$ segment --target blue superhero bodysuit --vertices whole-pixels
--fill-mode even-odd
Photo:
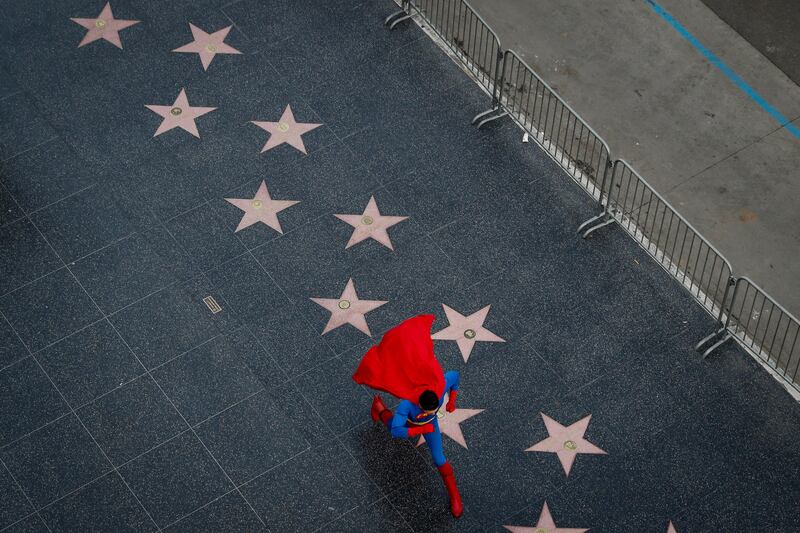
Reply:
[[[416,404],[408,400],[401,401],[392,418],[385,422],[394,438],[408,438],[408,430],[410,426],[418,426],[430,423],[435,427],[433,432],[425,434],[424,438],[430,450],[435,465],[439,467],[447,463],[443,452],[441,432],[440,433],[437,417],[438,411],[442,408],[445,394],[451,391],[458,391],[459,385],[459,373],[455,371],[445,372],[445,385],[443,394],[439,399],[439,405],[435,413],[428,415]]]

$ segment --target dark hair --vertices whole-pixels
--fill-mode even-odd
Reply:
[[[429,390],[425,390],[419,397],[419,404],[421,408],[427,411],[431,411],[437,408],[439,404],[439,399],[437,395],[433,391]]]

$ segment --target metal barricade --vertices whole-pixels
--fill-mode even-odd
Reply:
[[[502,51],[498,37],[465,0],[400,0],[402,10],[387,17],[386,24],[391,27],[418,14],[439,37],[473,76],[492,96],[491,108],[475,117],[473,123],[479,126],[508,115],[525,131],[587,192],[598,201],[603,210],[580,226],[584,238],[603,226],[616,222],[693,295],[717,320],[715,331],[698,343],[697,350],[710,345],[703,353],[704,358],[729,339],[735,338],[747,349],[766,363],[796,389],[800,391],[800,347],[797,342],[800,335],[800,322],[748,278],[735,278],[729,261],[712,245],[624,160],[613,161],[607,143],[514,51]]]
[[[712,245],[624,160],[618,160],[614,163],[609,184],[608,199],[601,214],[586,222],[578,230],[584,230],[584,237],[603,226],[616,222],[654,258],[658,263],[674,277],[721,323],[732,283],[732,268],[728,260]]]
[[[719,329],[698,343],[698,350],[713,340],[713,344],[703,352],[704,357],[728,340],[735,337],[746,348],[763,361],[788,383],[796,389],[800,391],[800,346],[797,341],[800,331],[800,321],[779,304],[762,289],[748,278],[743,277],[737,279],[725,320]]]
[[[499,77],[503,55],[499,39],[495,33],[484,20],[465,0],[403,0],[401,5],[403,11],[390,15],[385,22],[391,28],[401,21],[409,18],[416,13],[426,22],[430,29],[436,33],[471,74],[492,96],[492,106],[497,101],[499,88],[495,82]]]
[[[504,112],[484,119],[478,126],[507,114],[516,122],[578,183],[591,195],[602,204],[607,192],[606,184],[612,162],[608,145],[542,78],[513,51],[505,51],[500,85],[499,106]]]

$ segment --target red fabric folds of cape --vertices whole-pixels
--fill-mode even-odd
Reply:
[[[434,315],[420,315],[406,320],[399,325],[386,332],[380,342],[367,351],[353,376],[354,381],[391,394],[399,398],[408,400],[417,404],[421,393],[426,390],[433,390],[440,398],[444,391],[445,379],[440,365],[436,359],[433,350],[433,344],[430,332],[434,319]]]

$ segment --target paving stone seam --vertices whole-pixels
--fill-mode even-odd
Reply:
[[[265,385],[261,382],[261,388],[258,390],[237,401],[221,410],[216,412],[193,424],[192,427],[196,428],[206,423],[212,419],[217,417],[222,414],[227,412],[258,395],[267,391]]]
[[[8,364],[2,367],[0,367],[0,374],[6,370],[25,360],[29,358],[31,356],[26,354],[27,355],[25,355],[19,359]],[[10,328],[10,323],[9,325],[7,321],[6,322],[9,326]],[[3,448],[1,447],[0,447],[1,450]]]
[[[18,222],[25,219],[25,217],[24,216],[20,216],[20,217],[12,219],[2,224],[0,224],[0,229]],[[10,192],[9,195],[10,197]]]
[[[18,90],[7,93],[1,96],[0,97],[0,101],[1,101],[12,96],[15,96],[21,93],[23,93],[26,91],[23,89],[18,89]],[[3,72],[3,76],[4,75],[11,77],[11,75],[6,73],[7,72]]]
[[[88,258],[100,253],[107,249],[120,244],[125,241],[141,235],[154,228],[158,223],[153,221],[153,223],[145,225],[141,229],[130,233],[106,244],[89,253],[74,259],[67,263],[59,256],[63,266],[54,269],[39,277],[25,283],[5,293],[0,294],[0,298],[5,297],[38,281],[64,268],[68,268],[69,265],[73,265]],[[113,312],[113,314],[133,304],[130,304]],[[155,291],[141,299],[144,299],[159,291]],[[25,218],[33,223],[27,216],[17,220]],[[54,248],[50,247],[55,252]]]
[[[502,517],[498,520],[504,522],[513,519],[516,515],[521,513],[523,511],[531,509],[532,505],[529,503],[519,508],[505,516]],[[562,485],[557,487],[552,487],[553,491],[549,493],[548,498],[550,498],[555,495],[563,493],[567,491],[566,485]],[[535,511],[532,516],[536,516]]]
[[[99,400],[117,391],[139,379],[146,375],[146,373],[143,368],[140,373],[122,382],[118,385],[114,386],[114,388],[90,400],[84,402],[75,406],[76,411],[80,410],[95,403]]]
[[[210,269],[204,272],[199,272],[187,279],[175,281],[149,293],[142,297],[132,301],[127,305],[115,310],[111,313],[107,314],[107,317],[112,317],[129,308],[161,292],[179,285],[184,284],[188,281],[195,280],[199,278],[202,278],[208,281],[208,277],[204,274],[213,269]]]
[[[362,504],[358,504],[339,515],[335,518],[323,524],[319,527],[310,531],[312,531],[312,533],[316,533],[325,530],[329,525],[334,523],[339,520],[351,513],[357,510],[362,508],[371,507],[372,504],[366,506]],[[384,495],[379,501],[387,498]]]
[[[318,369],[322,366],[326,364],[330,363],[336,360],[340,361],[344,361],[341,357],[342,354],[336,354],[335,352],[332,356],[317,364],[304,370],[300,373],[296,375],[289,378],[288,377],[288,381],[291,381],[297,385],[297,381],[303,379],[311,373]],[[360,384],[359,387],[363,388]]]
[[[57,134],[56,136],[32,146],[25,149],[19,152],[14,153],[14,155],[8,158],[4,159],[0,159],[0,163],[6,163],[19,156],[34,150],[42,146],[59,138]]]
[[[234,0],[218,8],[218,10],[236,29],[248,42],[252,42],[252,38],[245,33],[226,12],[225,9],[235,5],[241,2],[241,0]]]
[[[227,335],[226,331],[215,335],[188,349],[172,357],[157,365],[150,368],[150,372],[156,371],[173,362],[187,354],[216,340]],[[234,333],[242,328],[237,328],[229,333]]]
[[[389,501],[388,496],[383,496],[376,501],[368,505],[359,505],[349,510],[338,517],[322,525],[316,529],[311,532],[316,533],[323,530],[331,524],[346,517],[355,511],[363,507],[367,508],[376,505],[381,502],[385,502],[391,504]]]
[[[252,41],[236,23],[236,22],[232,20],[224,10],[226,8],[234,4],[239,2],[241,0],[235,0],[232,2],[230,2],[221,6],[216,10],[224,16],[228,20],[235,30],[243,36],[247,42]]]
[[[77,334],[103,321],[105,318],[100,318],[86,325],[81,327],[73,332],[39,349],[32,353],[32,355],[40,354],[43,351],[48,349],[52,347],[56,344]],[[61,268],[57,269],[61,271]],[[10,327],[10,321],[9,324]]]
[[[36,516],[45,527],[47,531],[52,532],[48,525],[42,518],[40,514],[36,510],[26,515],[5,527],[0,532],[12,531],[12,528],[18,524],[20,524],[25,521],[34,516]]]
[[[66,195],[53,202],[49,203],[45,205],[29,211],[28,215],[34,215],[37,213],[45,210],[60,203],[65,200],[69,199],[97,186],[98,186],[98,182],[94,182],[84,187]]]
[[[36,278],[24,283],[21,285],[5,293],[0,294],[0,298],[4,298],[8,296],[49,276],[65,268],[64,266],[60,266]],[[28,220],[25,215],[16,221],[18,221],[23,219]]]
[[[62,137],[61,132],[52,122],[45,113],[42,113],[41,104],[36,95],[27,90],[23,89],[14,94],[16,95],[23,94],[25,98],[30,104],[34,111],[36,116],[40,118],[49,126],[52,131],[56,132],[55,136],[28,148],[20,152],[15,153],[13,156],[0,161],[5,162],[30,151],[38,148],[61,137]]]
[[[21,211],[16,199],[11,193],[12,192],[8,189],[3,180],[3,168],[1,163],[0,165],[0,190],[5,191],[5,195],[12,201],[14,207]],[[0,229],[8,225],[10,225],[21,220],[25,218],[24,214],[0,224]]]
[[[211,505],[215,503],[225,497],[237,491],[235,487],[208,502],[202,506],[194,510],[187,514],[180,517],[172,522],[168,523],[161,531],[167,530],[182,520],[187,518],[201,511]],[[268,528],[267,531],[271,531]]]
[[[97,481],[109,475],[115,474],[125,483],[124,479],[116,469],[112,469],[97,476],[80,486],[49,502],[45,505],[39,508],[36,512],[40,512],[76,494],[85,488],[91,485]]]
[[[544,325],[541,329],[529,332],[515,341],[521,343],[528,347],[539,361],[542,364],[566,386],[566,383],[560,374],[541,354],[532,341],[531,338],[536,332],[546,328]]]
[[[41,430],[48,427],[71,414],[69,411],[65,411],[65,412],[59,415],[55,418],[40,426],[9,442],[2,446],[0,446],[0,452],[4,451],[14,445],[18,443],[24,439]],[[32,356],[29,356],[24,359],[26,359]]]
[[[35,510],[34,511],[26,515],[8,526],[4,527],[2,531],[10,530],[14,525],[28,518],[33,515],[36,515],[45,526],[48,531],[52,531],[47,523],[42,518],[32,501],[26,493],[4,461],[0,457],[0,465],[8,474],[10,476],[16,487],[25,498],[30,508]]]

